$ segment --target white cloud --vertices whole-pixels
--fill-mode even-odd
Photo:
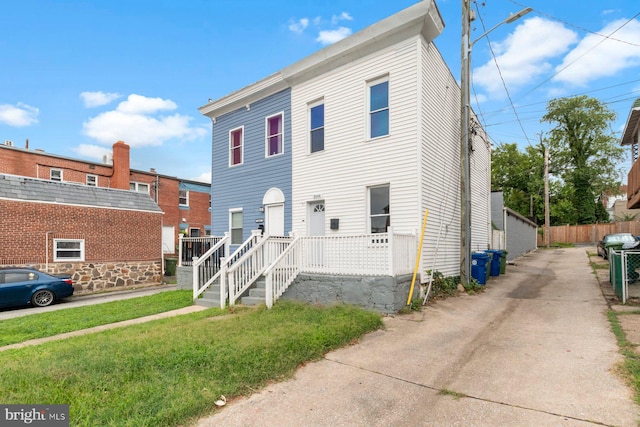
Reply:
[[[204,172],[198,176],[197,177],[189,178],[192,180],[211,184],[211,175],[212,177],[211,171],[207,171],[209,172]]]
[[[324,45],[332,44],[341,40],[351,35],[352,31],[350,28],[345,27],[341,27],[334,30],[330,30],[320,31],[318,36],[315,40]]]
[[[88,158],[102,160],[104,155],[110,154],[112,150],[110,148],[94,145],[86,144],[82,144],[72,150],[82,157]]]
[[[84,106],[88,108],[101,106],[106,105],[117,99],[123,96],[117,93],[107,93],[99,91],[97,92],[82,92],[80,95],[81,99],[83,100]]]
[[[347,21],[351,21],[353,20],[352,16],[348,13],[347,12],[343,12],[339,15],[333,15],[331,21],[333,25],[337,25],[340,21],[346,20]]]
[[[537,17],[524,20],[503,42],[492,44],[502,76],[509,90],[525,85],[552,69],[551,59],[555,58],[567,51],[571,45],[578,41],[576,33],[566,28],[561,24]],[[481,86],[493,96],[504,96],[504,88],[493,58],[473,71],[473,79],[476,87]],[[474,49],[478,50],[480,44],[476,44]]]
[[[583,38],[577,46],[566,55],[563,62],[554,69],[558,74],[552,79],[557,82],[569,83],[575,86],[584,86],[588,83],[599,78],[613,76],[625,69],[640,66],[640,50],[637,45],[640,44],[640,21],[634,20],[620,28],[628,20],[622,19],[610,23],[598,32],[599,34],[608,35],[618,40],[605,39],[601,36],[594,34],[590,34]],[[628,44],[617,40],[627,41],[636,45]]]
[[[293,19],[288,26],[289,30],[295,33],[300,34],[308,27],[309,23],[309,19],[307,18],[302,18],[294,22]]]
[[[39,109],[23,103],[19,103],[15,105],[0,104],[0,123],[15,127],[22,127],[29,126],[38,122]]]
[[[177,109],[177,105],[172,101],[159,98],[148,98],[140,95],[132,94],[127,100],[120,103],[115,110],[102,113],[90,119],[83,124],[83,133],[101,143],[110,145],[119,140],[123,140],[132,147],[158,146],[171,139],[178,138],[189,140],[205,136],[209,130],[203,128],[193,127],[189,124],[193,119],[189,116],[178,114],[167,116],[157,115],[158,112]]]

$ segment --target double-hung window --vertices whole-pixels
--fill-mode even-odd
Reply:
[[[388,77],[384,78],[375,80],[369,83],[368,88],[368,99],[369,103],[368,110],[369,139],[385,136],[389,134],[389,84]]]
[[[55,169],[54,168],[50,169],[50,180],[52,181],[56,181],[60,182],[63,181],[63,170],[59,169]]]
[[[235,166],[243,164],[243,127],[239,127],[241,128],[234,129],[229,132],[229,166]]]
[[[87,174],[86,177],[86,185],[88,186],[92,186],[96,187],[98,178],[97,175]]]
[[[179,205],[182,206],[189,206],[189,192],[185,190],[179,190]]]
[[[310,136],[310,152],[313,153],[325,150],[324,149],[324,133],[325,135],[324,126],[325,122],[324,113],[324,102],[323,100],[309,105],[309,122],[310,126],[309,130]]]
[[[84,261],[85,254],[84,253],[84,239],[54,239],[54,262],[77,261]]]
[[[385,233],[391,224],[390,217],[390,196],[389,185],[369,187],[369,215],[370,233]]]
[[[130,182],[130,191],[132,191],[150,194],[150,185],[146,183],[134,182]]]
[[[284,113],[279,113],[277,114],[266,118],[266,157],[282,154],[283,152],[283,121]]]
[[[242,209],[234,209],[229,211],[230,213],[230,224],[231,244],[243,244],[243,213]]]

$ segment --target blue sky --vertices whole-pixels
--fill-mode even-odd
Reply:
[[[211,121],[196,110],[210,99],[216,99],[265,77],[342,38],[414,4],[415,0],[378,2],[358,0],[292,1],[216,0],[7,0],[0,2],[0,141],[12,140],[17,147],[37,149],[64,156],[99,161],[118,139],[131,145],[131,168],[142,170],[155,168],[159,173],[206,181],[210,179]],[[493,143],[536,144],[547,127],[539,122],[549,99],[585,93],[607,103],[619,115],[611,130],[620,135],[633,101],[640,96],[640,4],[635,0],[584,0],[580,2],[551,0],[488,0],[471,4],[478,17],[472,24],[472,39],[528,5],[533,11],[518,21],[500,27],[475,43],[472,54],[472,102]],[[446,27],[435,42],[456,79],[460,76],[461,0],[436,1]],[[627,162],[619,168],[626,181]]]

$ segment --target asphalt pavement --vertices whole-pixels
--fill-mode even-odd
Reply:
[[[198,427],[219,426],[502,426],[637,426],[640,412],[633,400],[632,391],[614,371],[622,359],[606,316],[607,302],[589,265],[586,247],[540,250],[520,258],[504,274],[489,281],[485,292],[434,302],[419,312],[385,318],[385,329],[368,334],[359,343],[329,353],[320,361],[307,364],[298,370],[293,379],[273,384],[249,396],[232,400],[214,414],[197,422]]]

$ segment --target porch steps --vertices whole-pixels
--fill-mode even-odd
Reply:
[[[200,298],[196,299],[195,304],[201,306],[210,308],[211,307],[220,307],[220,287],[218,281],[216,281],[206,290],[203,293]]]
[[[241,302],[243,305],[252,306],[258,305],[265,302],[266,294],[266,282],[264,277],[260,277],[249,290],[248,296],[244,296],[241,298]]]

